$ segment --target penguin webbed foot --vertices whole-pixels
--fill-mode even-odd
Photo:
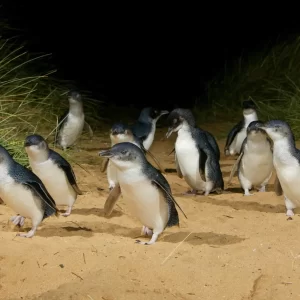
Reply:
[[[260,189],[257,190],[260,192],[265,192],[266,191],[266,187],[265,186],[261,186]]]
[[[66,212],[61,214],[62,216],[66,217],[70,215],[72,210],[72,207],[68,207],[66,211]]]
[[[249,190],[250,189],[245,189],[244,196],[250,196],[254,195],[254,193],[250,193]]]
[[[287,209],[286,216],[290,217],[294,216],[294,213],[292,209]]]
[[[147,245],[151,245],[155,243],[158,238],[158,234],[153,233],[151,240],[148,242],[144,242],[140,240],[136,240],[137,245],[138,244]]]
[[[29,232],[25,233],[18,233],[16,236],[22,237],[29,238],[33,237],[36,231],[37,227],[35,225]]]
[[[25,221],[25,217],[19,216],[21,215],[17,215],[12,217],[11,216],[10,221],[17,226],[22,227],[24,225]]]
[[[189,190],[183,193],[182,194],[186,196],[189,196],[194,195],[194,196],[198,195],[198,194],[197,190],[191,189],[193,190]]]
[[[153,231],[147,227],[145,226],[143,226],[141,231],[141,235],[150,236],[154,235],[153,234]]]

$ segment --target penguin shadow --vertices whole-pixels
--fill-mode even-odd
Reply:
[[[213,198],[208,196],[209,197],[195,197],[193,200],[200,203],[207,203],[215,205],[224,206],[230,207],[236,210],[240,210],[253,211],[269,213],[285,213],[286,209],[285,205],[278,204],[278,205],[267,204],[263,204],[258,202],[252,201],[239,201],[226,200]],[[242,196],[243,192],[240,188],[239,188],[241,194]],[[255,191],[254,191],[254,193],[260,193]],[[250,199],[252,198],[248,199],[246,200],[252,200]]]
[[[120,217],[124,214],[122,211],[114,209],[111,214],[110,216],[105,216],[103,208],[75,208],[72,210],[72,214],[83,215],[94,215],[102,218],[109,219],[116,217]]]
[[[219,234],[212,232],[193,233],[189,236],[189,232],[178,232],[170,234],[164,233],[164,235],[161,239],[161,241],[165,242],[174,243],[178,243],[184,240],[185,239],[185,241],[185,242],[190,244],[194,246],[197,246],[205,244],[213,246],[222,246],[234,244],[239,243],[245,240],[246,239],[235,235]],[[188,236],[188,238],[186,239],[184,238]]]

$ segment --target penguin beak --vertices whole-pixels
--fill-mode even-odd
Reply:
[[[102,150],[99,152],[99,156],[106,157],[106,158],[110,158],[114,156],[111,151],[112,150]]]
[[[169,126],[168,131],[166,134],[166,138],[169,138],[170,136],[173,132],[173,128],[171,126],[170,128]]]

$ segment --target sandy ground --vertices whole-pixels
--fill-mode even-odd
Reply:
[[[32,239],[27,239],[15,236],[18,231],[8,220],[15,213],[5,205],[0,205],[0,299],[40,299],[85,300],[162,299],[243,300],[250,299],[259,300],[300,299],[300,240],[300,219],[296,209],[293,220],[287,220],[283,198],[277,197],[273,191],[273,177],[265,193],[257,193],[251,197],[244,197],[235,176],[229,194],[202,196],[180,196],[188,188],[187,184],[174,173],[168,173],[166,177],[170,184],[175,197],[187,215],[187,219],[179,212],[181,219],[180,228],[168,228],[155,244],[150,246],[135,244],[135,238],[140,235],[141,225],[128,211],[123,199],[120,199],[111,217],[106,219],[103,215],[103,206],[108,193],[107,175],[100,172],[101,159],[98,155],[98,149],[108,147],[108,137],[99,136],[91,142],[82,143],[83,150],[75,154],[82,167],[75,164],[74,168],[79,184],[85,194],[79,197],[75,205],[71,216],[46,219]],[[167,129],[158,129],[156,140],[151,150],[165,167],[174,169],[174,157],[166,155],[172,150],[175,135],[165,142],[161,140]],[[227,181],[234,160],[221,157],[221,163],[224,180]],[[218,140],[222,153],[225,139]],[[30,230],[30,221],[27,219],[24,230]]]

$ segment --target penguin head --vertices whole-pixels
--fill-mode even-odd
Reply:
[[[280,120],[271,120],[261,125],[260,128],[264,130],[273,141],[282,140],[280,139],[288,138],[292,137],[294,139],[292,131],[288,123],[284,121]]]
[[[244,102],[243,100],[242,106],[243,110],[243,114],[246,115],[251,114],[256,111],[257,108],[255,103],[251,100],[245,100]]]
[[[247,130],[247,136],[251,138],[252,138],[266,137],[266,133],[261,127],[264,123],[262,121],[256,120],[258,121],[253,121],[248,125]]]
[[[145,107],[141,112],[139,118],[140,121],[148,122],[157,121],[161,116],[169,113],[169,111],[165,110],[158,110],[151,107]]]
[[[82,98],[80,93],[79,92],[75,90],[71,90],[68,94],[68,100],[70,104],[80,103],[82,102]]]
[[[133,140],[133,136],[132,132],[129,127],[128,127],[122,123],[115,123],[112,127],[110,131],[110,136],[111,142],[112,144],[116,144],[122,142],[129,141]]]
[[[140,148],[134,144],[129,142],[123,142],[121,143],[115,144],[114,146],[107,150],[103,150],[99,152],[99,156],[105,157],[112,161],[117,167],[121,169],[125,169],[132,168],[139,165],[145,161],[145,156]]]
[[[42,136],[35,134],[34,135],[30,135],[26,137],[24,144],[25,150],[30,157],[34,157],[39,155],[42,153],[47,153],[48,156],[48,149],[49,151],[48,145],[44,138]]]
[[[195,119],[191,111],[192,110],[187,109],[177,108],[172,111],[169,115],[167,119],[167,121],[169,125],[168,131],[166,135],[166,139],[167,138],[174,132],[176,132],[181,129],[184,124],[185,123],[194,128],[196,124]]]

